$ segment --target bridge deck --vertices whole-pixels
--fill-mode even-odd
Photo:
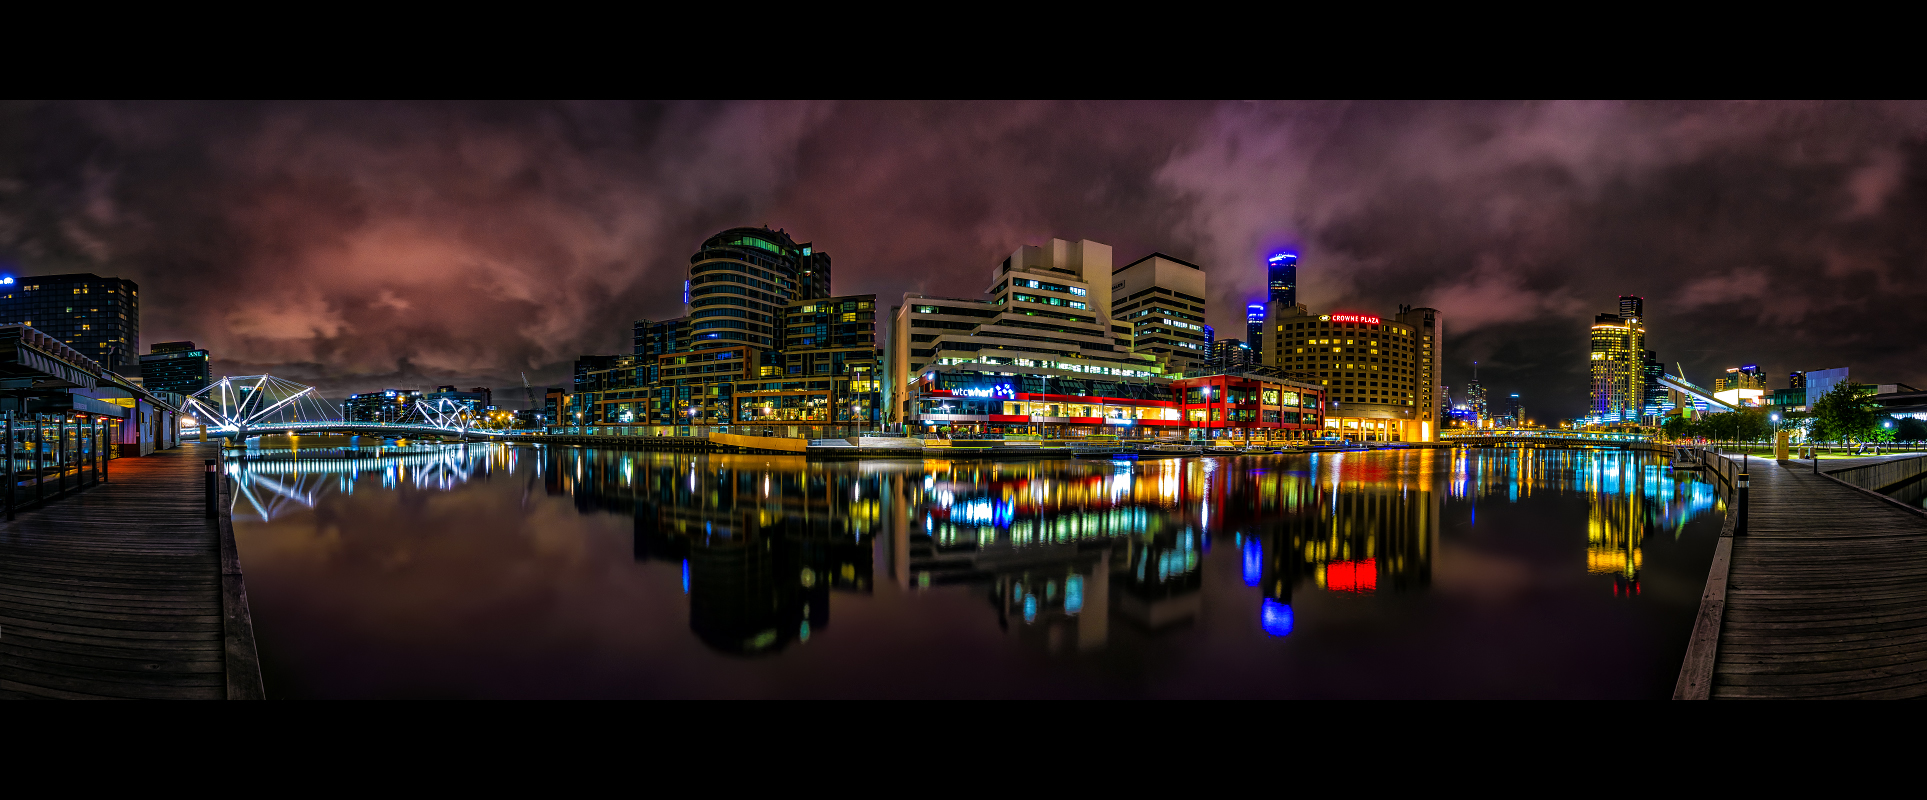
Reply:
[[[222,559],[217,526],[203,517],[203,457],[213,455],[214,445],[186,445],[181,448],[111,461],[108,483],[38,509],[20,513],[16,521],[0,525],[0,697],[83,698],[216,699],[228,697],[224,653]]]
[[[1927,519],[1809,472],[1811,462],[1790,462],[1784,467],[1768,459],[1753,459],[1747,535],[1734,537],[1723,617],[1714,664],[1711,695],[1715,698],[1927,697]],[[1852,464],[1828,461],[1823,469],[1838,469]]]

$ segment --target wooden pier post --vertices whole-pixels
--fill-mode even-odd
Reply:
[[[5,413],[5,449],[7,481],[5,488],[6,518],[9,522],[15,519],[15,497],[17,485],[17,472],[15,460],[14,437],[14,411],[10,410]]]

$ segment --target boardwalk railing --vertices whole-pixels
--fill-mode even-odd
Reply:
[[[115,455],[112,444],[114,424],[99,416],[77,413],[26,413],[6,412],[0,437],[7,473],[0,501],[7,519],[13,519],[18,510],[39,505],[106,481],[109,473],[108,463]]]
[[[1839,470],[1827,470],[1826,474],[1848,484],[1880,493],[1889,488],[1927,474],[1927,455],[1852,467]]]
[[[1681,671],[1676,683],[1674,699],[1708,699],[1711,691],[1719,638],[1723,623],[1732,558],[1733,537],[1739,516],[1735,503],[1736,485],[1743,466],[1729,457],[1700,447],[1679,447],[1675,458],[1691,460],[1703,466],[1709,475],[1716,479],[1713,483],[1720,496],[1727,500],[1726,514],[1712,560]]]

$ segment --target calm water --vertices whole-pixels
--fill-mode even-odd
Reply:
[[[1927,479],[1914,479],[1916,480],[1887,489],[1885,493],[1904,503],[1918,507],[1927,507]]]
[[[1105,462],[807,462],[797,457],[697,456],[473,444],[343,466],[253,462],[237,475],[236,529],[270,697],[291,698],[420,697],[1669,697],[1717,536],[1716,498],[1708,485],[1647,455],[1584,451],[1426,451]]]

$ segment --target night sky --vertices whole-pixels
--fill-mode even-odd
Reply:
[[[1112,245],[1119,267],[1155,250],[1206,266],[1219,334],[1242,337],[1242,305],[1262,297],[1264,255],[1286,247],[1301,253],[1300,298],[1316,310],[1390,314],[1399,303],[1440,307],[1447,316],[1447,382],[1459,398],[1475,358],[1493,395],[1518,391],[1538,422],[1585,413],[1587,328],[1624,293],[1646,297],[1651,348],[1705,385],[1728,366],[1759,362],[1781,388],[1788,370],[1848,366],[1859,381],[1927,384],[1916,323],[1927,289],[1927,105],[1842,103],[1234,103],[481,103],[0,103],[0,271],[18,275],[85,272],[135,279],[142,288],[143,344],[187,338],[214,350],[217,374],[271,373],[318,385],[332,398],[377,388],[489,385],[560,383],[578,354],[627,352],[634,319],[678,317],[687,258],[706,236],[730,226],[768,224],[833,255],[837,293],[877,293],[887,308],[905,292],[980,296],[992,267],[1019,245],[1085,237]]]

